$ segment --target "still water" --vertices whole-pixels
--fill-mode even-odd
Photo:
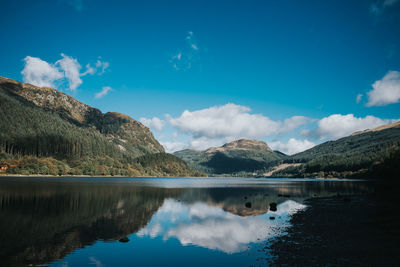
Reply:
[[[277,236],[285,233],[285,229],[290,226],[290,216],[307,207],[301,202],[310,197],[330,196],[337,194],[358,194],[368,191],[367,183],[361,181],[295,180],[282,179],[178,178],[18,178],[0,178],[0,263],[5,266],[23,265],[76,266],[88,265],[97,266],[246,266],[266,264],[268,257],[268,244]],[[276,210],[270,207],[271,202],[277,204]]]

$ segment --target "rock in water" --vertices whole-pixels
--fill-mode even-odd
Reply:
[[[270,210],[275,212],[276,210],[277,212],[277,204],[275,202],[271,202],[273,203],[270,203]]]
[[[119,239],[119,242],[126,243],[130,241],[131,240],[127,237],[122,237],[124,238]]]

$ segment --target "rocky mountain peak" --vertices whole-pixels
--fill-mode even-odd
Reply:
[[[117,144],[122,150],[126,150],[128,144],[138,150],[138,154],[155,153],[164,152],[164,148],[154,137],[150,130],[141,123],[124,114],[116,112],[109,112],[104,114],[98,109],[83,103],[71,96],[55,89],[44,87],[40,87],[29,84],[19,82],[8,78],[0,77],[0,90],[4,90],[15,97],[22,99],[31,103],[45,110],[56,112],[62,118],[76,125],[83,127],[95,127],[99,132],[103,134],[111,141]]]
[[[374,132],[381,131],[386,129],[395,128],[400,128],[400,121],[397,122],[380,126],[372,129],[368,129],[361,131],[354,132],[351,136],[357,135],[369,132]]]
[[[228,143],[227,143],[220,147],[214,147],[210,148],[205,151],[206,153],[223,152],[231,150],[255,150],[268,151],[272,151],[270,147],[265,142],[257,140],[241,139],[230,142]]]

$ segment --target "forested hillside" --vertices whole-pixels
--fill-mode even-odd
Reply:
[[[45,111],[27,102],[19,101],[0,89],[0,130],[0,143],[2,152],[14,155],[27,155],[41,157],[46,157],[51,156],[57,158],[79,158],[87,156],[109,155],[111,157],[121,157],[130,155],[122,151],[116,146],[111,143],[98,131],[92,128],[83,128],[69,122],[60,118],[57,113],[50,111]]]
[[[277,151],[272,151],[264,142],[252,140],[240,140],[228,143],[221,147],[211,148],[204,151],[199,151],[187,149],[173,153],[184,160],[192,168],[203,171],[210,175],[225,176],[281,177],[295,178],[310,177],[360,178],[395,177],[400,173],[400,164],[398,164],[400,157],[400,122],[369,130],[355,133],[350,136],[334,141],[329,141],[297,154],[289,156]]]
[[[67,95],[50,88],[41,88],[16,82],[12,80],[0,77],[0,162],[3,166],[3,172],[14,174],[42,174],[63,175],[68,174],[81,175],[112,175],[181,176],[194,176],[202,174],[188,169],[185,163],[176,157],[164,153],[164,149],[153,136],[148,128],[126,115],[117,113],[102,113],[98,110],[82,103]],[[157,162],[151,159],[156,156]]]
[[[114,112],[104,114],[99,110],[82,103],[70,96],[50,88],[42,88],[0,77],[0,173],[17,174],[87,175],[158,176],[200,176],[204,173],[215,176],[319,177],[361,177],[368,178],[381,175],[396,176],[399,171],[397,162],[400,156],[400,122],[353,134],[335,141],[329,141],[303,152],[290,156],[277,151],[272,151],[264,141],[242,139],[202,151],[188,149],[176,152],[172,155],[166,154],[162,146],[154,137],[148,128],[126,115]]]
[[[28,84],[21,83],[10,79],[0,77],[0,91],[19,102],[21,106],[33,106],[43,111],[58,115],[62,119],[83,129],[87,129],[91,128],[95,130],[109,141],[118,147],[122,151],[127,151],[135,157],[150,153],[155,153],[164,152],[164,148],[153,136],[150,130],[145,126],[126,115],[114,112],[104,114],[99,110],[83,103],[68,95],[51,88],[39,87]],[[20,127],[24,127],[23,123],[31,117],[26,116]],[[18,121],[13,120],[12,123],[16,124]]]
[[[292,156],[284,160],[285,163],[303,163],[299,166],[295,167],[291,167],[275,173],[273,176],[280,177],[357,177],[372,178],[378,175],[380,171],[389,176],[398,174],[399,167],[394,164],[394,159],[399,158],[400,154],[400,123],[398,122],[381,128],[354,134],[335,141],[329,141],[310,149]]]
[[[224,146],[210,148],[204,151],[199,151],[188,149],[176,152],[173,154],[182,159],[191,167],[195,169],[206,173],[210,175],[225,176],[260,176],[269,168],[287,157],[286,155],[271,150],[265,142],[254,140],[241,139],[222,145]]]

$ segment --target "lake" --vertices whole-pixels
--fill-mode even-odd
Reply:
[[[39,178],[25,177],[11,178],[1,177],[0,182],[0,249],[1,265],[10,266],[27,264],[57,266],[77,266],[84,265],[107,266],[123,265],[148,266],[253,266],[268,263],[268,243],[284,233],[290,226],[290,216],[307,207],[303,202],[306,198],[352,194],[361,194],[369,191],[368,183],[360,181],[287,179],[189,178]],[[270,207],[270,203],[276,203],[276,209]]]

